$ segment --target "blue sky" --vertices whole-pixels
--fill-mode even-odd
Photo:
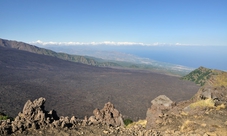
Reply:
[[[46,42],[62,42],[95,43],[100,43],[104,42],[112,44],[111,42],[115,44],[119,42],[127,44],[128,43],[138,43],[150,45],[166,44],[191,45],[223,45],[227,46],[227,0],[63,0],[0,0],[1,9],[0,12],[0,38],[28,42],[33,42],[39,40]]]

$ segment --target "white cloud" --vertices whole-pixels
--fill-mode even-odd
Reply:
[[[95,42],[54,42],[50,41],[48,42],[44,42],[40,40],[35,41],[29,43],[31,44],[38,45],[49,46],[47,45],[51,45],[62,46],[60,45],[69,46],[74,46],[87,45],[94,46],[101,45],[118,46],[131,46],[135,45],[142,46],[186,46],[193,45],[191,44],[185,44],[177,43],[173,44],[169,43],[170,44],[165,43],[161,43],[157,42],[150,44],[143,43],[139,42],[138,43],[136,42],[117,42],[111,41]],[[198,45],[199,44],[192,44],[194,45]]]
[[[199,44],[185,44],[179,43],[175,43],[176,46],[202,46]]]
[[[44,42],[40,40],[38,40],[34,42],[30,42],[30,44],[41,45],[111,45],[118,46],[125,45],[123,46],[137,45],[146,46],[150,46],[151,44],[138,43],[134,42],[115,42],[111,41],[95,42],[51,42],[53,41],[48,42]]]

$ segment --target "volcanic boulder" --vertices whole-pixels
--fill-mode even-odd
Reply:
[[[223,86],[216,87],[208,86],[204,86],[206,87],[201,87],[197,93],[196,93],[194,97],[193,96],[194,101],[209,99],[211,99],[219,103],[226,103],[227,101],[227,87]]]
[[[158,128],[160,123],[164,122],[163,121],[163,117],[164,117],[166,112],[173,107],[172,106],[173,102],[167,97],[165,95],[161,95],[157,97],[153,100],[150,102],[152,103],[151,108],[148,109],[146,114],[146,118],[147,122],[146,127],[148,129],[154,128]]]

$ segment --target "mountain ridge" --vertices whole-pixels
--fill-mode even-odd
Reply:
[[[39,47],[22,42],[12,41],[10,40],[0,39],[0,46],[8,48],[12,48],[20,50],[22,50],[38,54],[46,55],[56,57],[65,60],[71,61],[73,62],[77,62],[89,65],[98,66],[121,66],[115,63],[109,62],[104,62],[100,63],[95,61],[94,59],[82,56],[76,55],[71,55],[64,53],[58,53],[48,49],[43,48],[39,48]]]

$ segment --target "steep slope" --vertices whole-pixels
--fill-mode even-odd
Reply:
[[[109,62],[104,62],[100,63],[96,61],[93,59],[87,57],[75,55],[71,55],[64,53],[58,53],[51,50],[46,49],[35,46],[25,43],[21,42],[13,41],[8,40],[0,39],[0,46],[8,48],[13,48],[15,49],[22,50],[38,54],[46,55],[56,57],[61,59],[70,61],[77,62],[89,65],[98,66],[121,66],[115,63]]]
[[[46,107],[48,109],[54,109],[58,111],[59,115],[75,115],[78,117],[82,118],[86,115],[91,115],[93,110],[93,109],[102,107],[104,103],[109,101],[112,103],[121,111],[122,115],[132,118],[132,119],[145,118],[145,113],[152,99],[158,95],[165,94],[176,101],[186,100],[192,97],[199,88],[195,84],[188,81],[184,81],[176,77],[144,71],[127,70],[106,68],[87,65],[67,61],[54,57],[32,53],[25,51],[10,48],[0,47],[0,111],[15,117],[17,113],[21,110],[24,103],[29,99],[35,99],[38,97],[45,97],[48,101]]]

